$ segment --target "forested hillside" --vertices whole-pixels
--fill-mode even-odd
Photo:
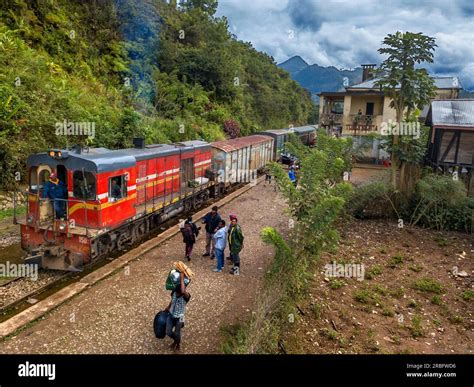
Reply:
[[[2,0],[0,10],[0,151],[1,185],[4,189],[13,183],[14,172],[24,170],[26,155],[52,147],[70,146],[76,143],[114,148],[128,146],[134,135],[145,135],[148,141],[166,142],[201,138],[207,140],[220,139],[227,135],[247,134],[259,130],[307,123],[312,109],[309,93],[294,82],[268,55],[256,51],[250,44],[239,41],[229,31],[226,18],[215,18],[216,0],[190,0],[180,7],[161,0]],[[94,136],[65,136],[57,133],[57,123],[66,122],[94,124]]]

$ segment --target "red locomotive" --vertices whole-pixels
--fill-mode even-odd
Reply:
[[[21,241],[23,249],[29,253],[28,262],[40,264],[42,268],[65,270],[79,270],[94,259],[118,250],[141,239],[160,224],[176,214],[198,208],[210,197],[217,196],[230,185],[249,180],[274,157],[274,138],[263,135],[255,135],[237,139],[217,142],[212,144],[202,141],[188,141],[169,145],[163,144],[146,145],[142,139],[134,139],[134,149],[110,150],[104,148],[64,150],[55,150],[30,156],[27,161],[29,180],[26,216],[18,221],[21,226]],[[46,187],[53,172],[64,187],[64,197],[45,198]]]

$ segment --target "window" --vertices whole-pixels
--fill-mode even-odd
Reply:
[[[90,172],[80,171],[74,171],[73,176],[73,194],[74,198],[82,200],[96,200],[96,180],[94,174]]]
[[[127,175],[119,175],[121,176],[117,176],[110,178],[109,179],[109,190],[108,194],[109,198],[109,201],[116,201],[124,198],[127,197]]]

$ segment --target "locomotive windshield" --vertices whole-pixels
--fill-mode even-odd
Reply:
[[[73,176],[73,194],[74,198],[82,200],[96,200],[96,179],[93,173],[84,171],[74,171]]]

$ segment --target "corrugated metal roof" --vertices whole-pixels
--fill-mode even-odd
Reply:
[[[270,129],[272,130],[267,130],[260,132],[263,133],[269,133],[277,135],[285,134],[288,133],[288,129]]]
[[[302,134],[303,133],[311,132],[316,131],[316,127],[314,126],[304,126],[300,127],[296,127],[292,128],[294,132]],[[291,132],[291,129],[290,130]]]
[[[269,136],[259,135],[253,135],[249,136],[243,137],[227,140],[210,143],[212,147],[220,149],[226,152],[230,152],[239,149],[252,145],[260,144],[260,143],[268,141],[273,141],[273,138]]]
[[[435,84],[436,88],[441,89],[462,89],[461,83],[457,77],[433,77]],[[353,85],[346,88],[346,90],[357,89],[378,89],[375,83],[378,79],[374,77],[373,79],[367,80],[358,84]]]
[[[429,113],[426,122],[434,126],[440,126],[444,125],[449,126],[470,127],[474,127],[474,99],[455,99],[451,100],[436,100],[432,101]]]

